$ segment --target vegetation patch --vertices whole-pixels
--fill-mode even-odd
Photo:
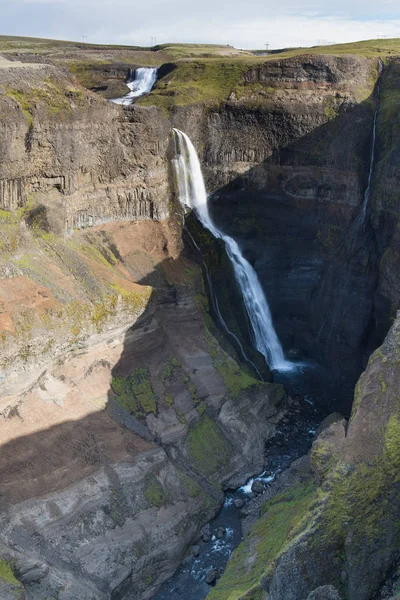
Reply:
[[[229,465],[230,459],[230,452],[228,444],[219,428],[213,420],[204,412],[197,422],[190,427],[187,440],[189,453],[195,464],[204,474],[210,475]]]
[[[256,385],[259,386],[263,383],[239,367],[237,363],[220,347],[217,341],[207,329],[205,332],[205,336],[210,354],[212,356],[214,365],[222,377],[229,393],[233,396],[237,395],[241,391]]]
[[[21,583],[17,580],[14,574],[11,563],[4,560],[5,559],[0,559],[0,580],[8,584],[20,587],[22,587]]]
[[[179,470],[178,472],[178,476],[180,480],[183,487],[189,496],[193,498],[199,496],[201,492],[201,488],[199,484],[185,473]]]
[[[154,506],[159,507],[166,504],[168,497],[159,481],[153,476],[146,484],[144,490],[144,495],[146,500],[149,504]]]
[[[270,573],[276,560],[297,536],[305,530],[308,524],[309,511],[316,497],[316,486],[312,483],[294,485],[288,491],[276,496],[263,506],[263,515],[254,525],[249,534],[233,553],[226,570],[215,589],[211,591],[208,597],[211,600],[238,600],[243,597],[255,599],[261,597],[261,580]]]
[[[333,482],[330,486],[330,491],[327,504],[323,518],[324,522],[323,529],[324,535],[331,540],[335,539],[338,544],[343,543],[350,528],[355,536],[371,540],[379,534],[380,526],[386,515],[387,496],[395,490],[400,482],[400,422],[397,416],[392,415],[389,420],[384,437],[384,447],[382,453],[370,463],[362,463],[350,468],[341,462],[330,475]]]
[[[181,364],[177,358],[173,357],[174,358],[166,359],[165,361],[165,365],[162,371],[161,377],[164,384],[170,382],[176,370],[181,367]]]
[[[139,103],[143,105],[154,105],[167,110],[175,106],[205,102],[214,104],[227,99],[232,91],[236,86],[250,65],[239,59],[226,59],[214,58],[205,60],[183,60],[176,63],[175,69],[156,83],[151,94],[140,99]]]
[[[114,377],[112,380],[112,388],[116,396],[115,400],[123,409],[132,414],[139,419],[144,419],[147,414],[156,414],[157,410],[156,398],[151,385],[149,369],[145,368],[137,368],[127,377]]]

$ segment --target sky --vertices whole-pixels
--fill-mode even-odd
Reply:
[[[294,0],[90,0],[0,0],[0,34],[29,36],[81,41],[84,34],[91,43],[111,43],[149,46],[154,36],[157,44],[170,42],[230,44],[238,48],[257,49],[264,48],[267,42],[270,48],[316,45],[329,42],[339,43],[379,37],[400,37],[400,0],[305,0],[301,2]]]

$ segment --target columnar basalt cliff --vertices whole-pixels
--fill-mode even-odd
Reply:
[[[29,200],[34,198],[36,204],[42,203],[48,210],[52,228],[60,233],[113,220],[165,219],[168,214],[169,189],[168,185],[166,151],[168,146],[170,128],[168,122],[157,109],[137,109],[126,113],[90,94],[74,82],[69,74],[47,65],[15,66],[11,62],[2,71],[2,94],[0,98],[2,115],[1,136],[0,207],[13,210],[24,207]]]
[[[382,260],[397,223],[395,198],[389,217],[386,196],[397,197],[393,186],[396,176],[392,165],[395,152],[396,136],[387,133],[396,94],[397,61],[390,61],[383,71],[371,196],[366,219],[361,227],[355,223],[363,205],[371,159],[373,119],[377,100],[375,93],[379,72],[378,60],[353,57],[302,56],[257,66],[247,71],[231,93],[228,102],[215,106],[179,107],[172,111],[172,120],[195,139],[203,158],[214,215],[221,228],[236,238],[255,267],[267,293],[278,332],[285,348],[296,354],[338,365],[343,375],[345,369],[354,381],[369,350],[382,340],[390,324],[388,305],[396,305],[398,292],[383,273],[391,249]],[[221,280],[219,296],[228,297],[223,288],[231,285]],[[214,273],[216,280],[223,278],[223,274]],[[224,309],[229,322],[230,308]]]
[[[285,392],[280,385],[260,382],[210,317],[212,310],[198,252],[189,253],[182,243],[182,211],[174,195],[170,166],[172,125],[190,134],[203,161],[215,221],[238,241],[260,277],[272,309],[275,325],[286,352],[335,364],[338,392],[334,407],[349,413],[348,395],[342,393],[359,374],[363,360],[385,337],[399,304],[398,167],[397,112],[400,68],[397,60],[386,61],[383,73],[371,194],[365,222],[357,223],[368,178],[379,66],[377,58],[304,55],[285,59],[229,63],[185,61],[164,67],[153,95],[124,110],[84,89],[67,70],[50,65],[0,62],[0,359],[0,473],[0,595],[5,598],[113,600],[150,598],[159,584],[173,573],[188,545],[221,505],[224,488],[238,485],[264,468],[264,446],[287,409]],[[350,426],[340,419],[319,435],[309,459],[303,459],[300,482],[265,507],[272,520],[260,521],[233,559],[225,577],[210,597],[303,600],[321,586],[332,586],[353,600],[371,600],[396,556],[393,524],[399,521],[391,490],[397,487],[398,440],[396,390],[397,320],[381,349],[374,354],[358,386]],[[251,342],[240,297],[222,247],[214,242],[191,216],[186,223],[204,254],[226,322],[250,350]],[[373,504],[365,525],[350,505],[353,498],[361,513]],[[172,86],[180,70],[189,75],[176,91]],[[248,352],[269,380],[270,374],[254,352]],[[387,520],[375,509],[375,501],[385,501]],[[109,77],[124,79],[123,70],[110,70]],[[377,487],[363,485],[371,471]],[[369,457],[363,450],[366,433],[371,444]],[[273,547],[264,544],[266,533],[273,541]],[[81,69],[70,67],[83,80]]]

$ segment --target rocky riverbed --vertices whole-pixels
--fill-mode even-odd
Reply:
[[[218,515],[208,524],[203,527],[200,537],[188,548],[185,559],[173,577],[160,588],[152,600],[201,600],[206,597],[223,572],[231,554],[260,515],[260,509],[265,502],[288,487],[301,476],[301,472],[307,459],[302,458],[309,450],[321,423],[326,415],[330,400],[326,395],[329,388],[329,375],[326,370],[314,365],[295,369],[292,373],[276,374],[276,378],[285,383],[292,395],[288,399],[289,409],[278,425],[275,435],[265,444],[264,471],[259,475],[248,480],[246,484],[235,490],[226,490],[223,507]],[[307,389],[310,393],[304,394]]]

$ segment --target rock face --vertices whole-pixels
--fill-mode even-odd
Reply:
[[[61,599],[146,598],[174,571],[190,542],[221,506],[223,486],[236,486],[263,468],[263,447],[284,412],[285,394],[281,386],[262,384],[238,365],[235,352],[224,342],[210,321],[200,268],[183,255],[179,208],[170,202],[168,145],[171,125],[159,110],[136,107],[123,111],[80,88],[67,73],[51,66],[15,64],[2,69],[0,152],[2,167],[0,178],[0,324],[2,372],[0,390],[1,445],[0,554],[7,562],[10,581],[0,578],[3,597],[23,598],[25,593],[34,600],[57,596]]]
[[[283,387],[258,381],[241,364],[236,352],[213,325],[199,267],[183,253],[180,206],[175,206],[169,183],[170,122],[159,109],[136,106],[127,110],[109,104],[81,88],[66,72],[51,66],[16,65],[1,67],[0,184],[0,353],[2,368],[0,384],[1,451],[0,554],[22,582],[29,599],[42,600],[57,596],[60,600],[147,599],[174,570],[187,547],[220,506],[224,487],[235,486],[263,468],[263,448],[286,408]],[[353,226],[362,201],[368,173],[377,61],[346,57],[305,57],[254,66],[222,105],[178,108],[170,119],[190,135],[202,152],[216,220],[237,238],[262,279],[284,347],[314,357],[318,352],[337,362],[345,379],[359,369],[361,352],[384,335],[399,296],[398,265],[396,140],[386,128],[398,82],[398,63],[394,60],[383,73],[376,167],[381,188],[374,184],[365,224]],[[311,457],[312,470],[266,505],[267,518],[258,523],[210,598],[223,598],[226,590],[266,595],[272,600],[334,597],[346,590],[350,600],[368,600],[379,586],[395,556],[398,482],[397,362],[399,325],[397,321],[380,352],[375,354],[358,386],[351,423],[337,419],[321,432]],[[210,268],[226,317],[235,330],[248,329],[223,252],[212,240],[200,240],[210,248]],[[0,570],[1,594],[23,599],[25,592],[17,581],[4,579]],[[373,508],[384,502],[385,515]],[[372,472],[373,485],[365,485]]]
[[[398,357],[400,350],[400,312],[397,318],[382,346],[371,356],[367,368],[357,384],[352,414],[349,424],[344,419],[335,421],[322,430],[314,444],[310,455],[311,467],[308,476],[292,484],[265,504],[262,511],[264,516],[257,522],[243,543],[235,552],[220,582],[210,596],[212,600],[228,597],[233,591],[242,599],[250,593],[267,593],[270,600],[300,600],[304,598],[348,598],[352,600],[371,600],[398,562],[398,553],[400,432],[398,387],[399,381]],[[245,579],[242,574],[242,564],[249,564],[249,556],[252,562]]]
[[[169,141],[170,126],[160,111],[136,107],[129,111],[123,111],[112,104],[99,99],[76,84],[67,73],[47,65],[2,68],[2,91],[0,109],[3,116],[0,134],[0,208],[15,210],[24,207],[28,201],[46,209],[52,229],[62,232],[113,220],[165,219],[168,213],[169,194],[166,153]]]
[[[397,259],[398,255],[397,214],[397,137],[391,131],[393,101],[398,95],[399,61],[390,61],[382,73],[374,174],[367,218],[361,226],[355,222],[362,206],[370,164],[373,120],[375,107],[374,86],[378,76],[377,61],[353,57],[304,56],[260,64],[245,74],[228,102],[212,107],[177,107],[172,116],[173,122],[191,136],[201,153],[209,189],[214,191],[211,208],[219,226],[237,240],[260,277],[269,302],[277,331],[286,352],[313,358],[338,367],[337,377],[354,383],[360,371],[363,356],[382,341],[393,318],[393,308],[398,302]],[[224,264],[210,265],[224,316],[233,331],[238,325],[243,335],[248,324],[235,322],[231,315],[237,313],[240,298],[233,288],[229,271]],[[341,408],[349,413],[349,395]]]
[[[280,385],[262,384],[241,369],[222,348],[208,316],[199,267],[180,255],[179,230],[172,224],[141,222],[103,225],[88,233],[75,233],[74,250],[66,256],[66,243],[56,237],[31,239],[27,232],[23,248],[34,264],[45,249],[50,258],[28,276],[12,275],[2,281],[4,320],[14,326],[4,333],[3,358],[5,367],[1,389],[2,443],[0,467],[2,483],[0,537],[30,598],[41,600],[57,593],[66,600],[121,597],[148,598],[160,582],[172,574],[190,541],[221,505],[223,485],[235,486],[263,468],[263,446],[283,414],[285,395]],[[39,300],[26,307],[14,305],[12,293],[16,278],[18,291],[36,285]],[[44,277],[43,269],[54,273],[51,288],[34,281]],[[5,262],[10,273],[17,267],[11,254]],[[60,295],[61,290],[75,295],[72,305]],[[95,291],[97,304],[92,302],[87,284]],[[77,264],[85,275],[81,281]]]

